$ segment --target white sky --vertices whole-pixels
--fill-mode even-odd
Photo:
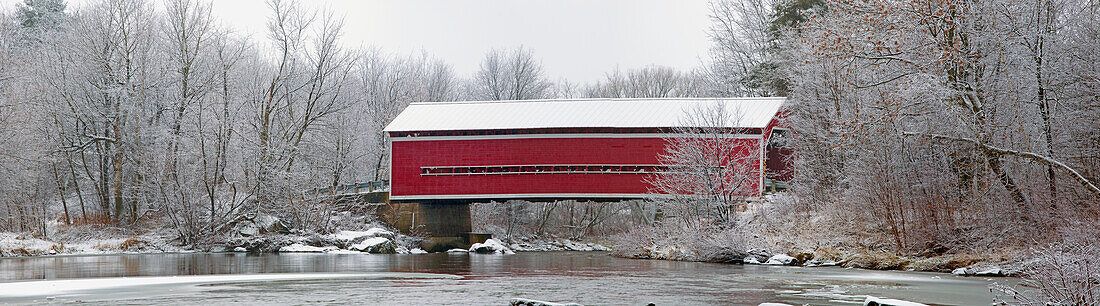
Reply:
[[[433,1],[423,0],[302,0],[303,4],[318,8],[329,8],[345,16],[346,43],[351,46],[376,46],[388,51],[403,54],[423,50],[452,64],[459,75],[468,76],[476,70],[485,52],[492,48],[511,48],[522,45],[533,50],[552,79],[565,78],[577,83],[593,82],[616,67],[627,69],[651,65],[661,65],[684,69],[696,67],[710,46],[705,31],[709,24],[706,0],[567,0],[545,1],[469,0]],[[255,39],[265,38],[264,29],[268,10],[263,0],[214,0],[214,10],[220,20],[245,33],[252,33]],[[6,11],[22,0],[0,0]],[[69,0],[71,8],[90,0]]]

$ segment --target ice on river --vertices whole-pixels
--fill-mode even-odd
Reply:
[[[346,279],[460,279],[460,276],[444,274],[386,272],[388,273],[273,273],[175,276],[136,277],[73,279],[31,281],[0,283],[0,299],[36,297],[46,296],[50,297],[99,293],[127,288],[150,286],[173,286],[255,282],[282,281],[321,280]]]
[[[238,254],[178,254],[38,257],[0,259],[0,303],[90,302],[96,304],[174,304],[205,305],[247,300],[250,304],[322,304],[343,301],[366,305],[422,304],[505,305],[513,298],[586,304],[675,305],[786,303],[792,305],[860,305],[870,296],[931,304],[966,305],[988,304],[991,299],[988,278],[958,278],[942,273],[875,271],[829,267],[812,268],[788,266],[739,265],[626,259],[587,252],[519,252],[514,255],[468,255],[468,249],[456,249],[462,252],[446,254],[345,256],[320,253]],[[404,272],[438,273],[411,280]],[[995,281],[1012,286],[1016,280],[1004,277]]]

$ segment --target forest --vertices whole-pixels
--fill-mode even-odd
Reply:
[[[796,170],[790,190],[769,205],[748,208],[740,217],[701,221],[702,228],[751,233],[737,244],[782,250],[823,249],[918,257],[960,254],[985,258],[1018,259],[1033,251],[1095,257],[1100,241],[1100,51],[1100,3],[1091,0],[715,0],[710,3],[710,48],[695,69],[685,71],[656,65],[606,72],[604,80],[585,85],[548,77],[536,50],[521,46],[487,51],[476,74],[459,76],[449,64],[428,53],[396,54],[382,46],[353,47],[343,40],[344,16],[332,11],[310,9],[294,0],[268,0],[266,33],[244,36],[211,15],[212,2],[197,0],[99,0],[76,6],[61,0],[26,0],[12,8],[0,8],[0,231],[45,235],[50,221],[73,227],[169,231],[181,245],[212,245],[237,219],[258,213],[279,216],[289,227],[314,232],[332,232],[335,205],[307,200],[301,191],[387,178],[385,126],[410,102],[601,97],[728,97],[785,96]],[[657,239],[633,231],[627,239]]]

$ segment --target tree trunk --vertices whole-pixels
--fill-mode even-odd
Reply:
[[[66,199],[65,195],[65,191],[64,184],[60,177],[57,169],[56,164],[51,163],[51,171],[55,177],[55,182],[58,188],[60,198],[63,205],[63,209],[65,217],[65,224],[70,225],[72,224]]]
[[[77,193],[81,211],[81,215],[82,219],[86,222],[87,220],[87,216],[83,197],[77,177],[74,166],[72,161],[71,156],[67,156],[66,158],[69,167],[71,178]]]
[[[1050,158],[1054,158],[1050,106],[1047,99],[1043,75],[1043,34],[1040,30],[1040,35],[1037,35],[1036,53],[1034,57],[1036,64],[1037,97],[1042,119],[1043,134],[1046,145],[1047,152],[1046,153]],[[1052,214],[1056,213],[1056,198],[1058,197],[1055,173],[1053,165],[1047,165],[1048,188],[1050,192],[1050,206]],[[1041,12],[1036,13],[1041,16]],[[1043,2],[1039,1],[1040,5]]]
[[[122,214],[124,207],[122,189],[123,172],[122,174],[123,165],[122,161],[124,157],[123,148],[117,144],[114,147],[114,152],[112,160],[111,158],[112,170],[112,183],[114,202],[114,207],[115,211],[114,216],[114,224],[120,224],[122,220]],[[116,120],[113,124],[113,134],[116,138],[120,135],[121,129],[121,123]]]
[[[1020,213],[1024,214],[1023,208],[1026,208],[1027,204],[1027,199],[1019,187],[1007,172],[1005,172],[1002,166],[999,154],[993,154],[989,152],[986,152],[987,162],[990,169],[1010,194],[1013,200],[1021,209]]]
[[[373,181],[379,181],[381,175],[383,162],[386,155],[385,150],[383,150],[383,152],[379,154],[379,156],[376,162],[376,168],[375,168]]]

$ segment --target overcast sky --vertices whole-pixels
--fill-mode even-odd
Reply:
[[[492,48],[511,48],[521,45],[533,49],[552,79],[564,78],[580,83],[595,81],[617,66],[624,69],[653,65],[662,65],[685,69],[697,66],[709,47],[705,31],[708,25],[706,0],[675,1],[671,0],[581,0],[545,1],[465,0],[438,1],[416,0],[324,0],[301,2],[308,6],[331,9],[346,16],[346,42],[352,46],[376,46],[392,52],[409,53],[422,49],[454,65],[457,73],[466,76],[475,72],[485,52]],[[268,12],[264,0],[215,0],[214,9],[220,20],[245,33],[252,33],[256,39],[266,38],[263,32]],[[22,0],[0,0],[9,9]],[[90,0],[69,0],[71,8]]]

